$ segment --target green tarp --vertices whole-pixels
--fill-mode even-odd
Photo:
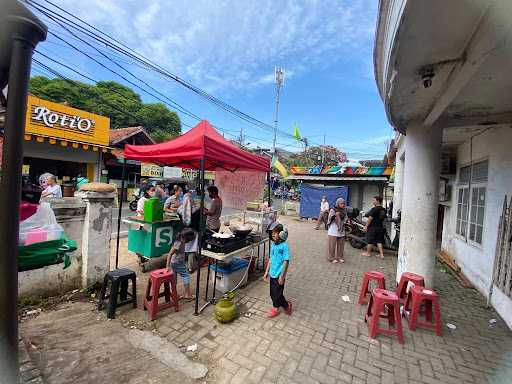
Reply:
[[[64,236],[61,239],[37,243],[26,246],[19,246],[18,267],[19,271],[34,269],[43,267],[48,265],[57,264],[63,262],[65,270],[71,264],[69,254],[77,249],[76,241],[74,241]]]

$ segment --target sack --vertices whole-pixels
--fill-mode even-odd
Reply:
[[[58,240],[47,241],[19,247],[18,262],[18,267],[19,271],[23,271],[38,268],[63,262],[64,266],[63,269],[66,269],[71,263],[69,256],[69,254],[77,249],[77,243],[74,241],[62,235],[62,238]]]

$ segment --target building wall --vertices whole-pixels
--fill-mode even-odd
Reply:
[[[348,186],[349,190],[348,197],[348,204],[349,206],[359,208],[358,206],[360,190],[361,187],[357,184],[349,184]]]
[[[510,198],[512,194],[512,152],[510,148],[512,141],[512,127],[501,127],[490,129],[472,138],[472,147],[469,139],[457,148],[457,169],[474,161],[489,159],[489,165],[482,245],[480,246],[468,242],[456,234],[457,194],[456,181],[452,193],[451,204],[446,208],[444,222],[442,248],[446,250],[454,257],[464,273],[482,294],[487,295],[491,283],[494,257],[497,238],[497,231],[504,197],[506,193]]]
[[[375,196],[380,195],[380,191],[379,186],[375,183],[366,183],[365,185],[364,183],[363,198],[362,211],[368,212],[373,206],[372,203],[374,195]]]
[[[62,199],[56,199],[51,202],[58,223],[62,226],[67,237],[77,242],[77,250],[71,253],[71,264],[67,269],[63,270],[63,264],[52,265],[32,270],[21,272],[18,275],[18,284],[20,297],[29,297],[48,296],[65,292],[79,287],[81,282],[82,260],[82,237],[85,215],[85,205],[81,198],[64,198]]]

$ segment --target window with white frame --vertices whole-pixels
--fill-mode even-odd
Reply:
[[[457,210],[456,233],[466,239],[478,244],[482,244],[487,183],[488,177],[488,160],[484,160],[468,166],[461,167],[459,173],[457,195]]]

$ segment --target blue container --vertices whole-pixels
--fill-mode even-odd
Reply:
[[[233,258],[231,262],[228,265],[224,266],[217,266],[217,272],[220,273],[225,274],[229,274],[248,267],[249,262],[246,260],[238,258]],[[215,264],[210,264],[209,268],[213,271],[215,271]]]

